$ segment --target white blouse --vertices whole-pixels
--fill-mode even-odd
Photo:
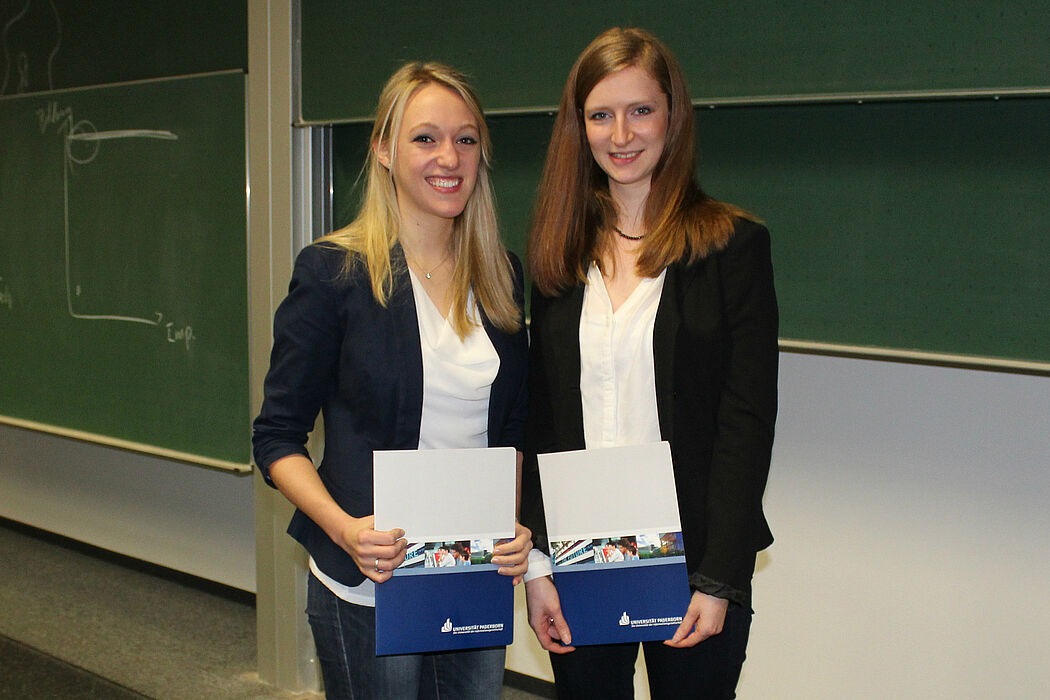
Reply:
[[[418,449],[486,447],[488,443],[487,433],[489,400],[492,386],[500,365],[499,357],[479,318],[473,293],[468,296],[469,317],[474,324],[470,334],[461,341],[449,321],[443,317],[415,275],[411,273],[421,343],[423,366],[423,405]]]
[[[487,447],[488,408],[491,388],[500,367],[499,357],[481,323],[472,291],[468,298],[469,317],[475,324],[467,337],[461,341],[447,318],[443,317],[411,269],[410,274],[419,330],[423,368],[423,402],[418,449]],[[375,594],[374,582],[367,578],[357,586],[346,586],[325,575],[311,558],[309,564],[314,575],[342,600],[374,608]]]
[[[614,313],[602,274],[595,263],[588,270],[579,331],[581,362],[581,387],[585,444],[588,449],[659,442],[661,440],[656,399],[653,336],[656,314],[660,302],[666,270],[655,278],[644,278]]]
[[[655,278],[643,278],[618,309],[614,312],[601,272],[593,262],[589,269],[584,294],[579,333],[581,369],[580,384],[581,388],[585,445],[588,449],[659,442],[661,438],[656,397],[653,340],[656,315],[661,298],[666,269]],[[534,548],[529,554],[529,568],[523,579],[528,581],[553,573],[550,558]]]

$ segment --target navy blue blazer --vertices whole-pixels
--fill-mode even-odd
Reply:
[[[773,542],[761,505],[769,467],[777,407],[778,321],[768,230],[756,223],[740,219],[727,247],[693,264],[680,262],[668,266],[654,327],[654,359],[658,417],[662,438],[670,443],[690,584],[695,589],[749,606],[756,552]],[[546,534],[536,454],[585,448],[580,380],[579,326],[585,285],[580,284],[557,296],[546,297],[533,290],[531,303],[530,400],[520,521],[534,532],[536,546],[547,550]]]
[[[312,244],[298,255],[287,296],[276,311],[270,367],[265,382],[262,410],[253,425],[253,456],[268,484],[274,486],[267,469],[275,460],[294,453],[309,456],[305,444],[320,409],[324,419],[325,447],[318,474],[334,499],[351,516],[360,517],[373,514],[373,450],[415,449],[418,445],[423,395],[423,366],[415,302],[400,246],[393,250],[396,273],[394,289],[385,308],[375,301],[365,265],[359,263],[346,278],[339,277],[345,253],[330,244]],[[491,390],[488,420],[488,445],[523,448],[527,403],[527,335],[523,323],[520,331],[509,335],[492,326],[482,311],[484,327],[501,361]],[[311,553],[321,570],[344,585],[356,585],[365,579],[350,557],[302,512],[296,511],[287,531]],[[515,300],[523,306],[523,276],[521,263],[510,253],[515,279]]]

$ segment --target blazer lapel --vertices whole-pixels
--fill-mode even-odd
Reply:
[[[660,301],[655,320],[653,338],[655,383],[659,424],[662,439],[671,442],[673,438],[674,357],[674,351],[677,333],[680,322],[679,301],[685,281],[681,279],[679,265],[673,264],[667,267]]]
[[[584,291],[584,285],[579,283],[557,300],[552,300],[546,311],[547,335],[552,338],[564,338],[566,342],[550,343],[551,350],[558,353],[556,359],[558,370],[556,376],[563,382],[566,393],[572,399],[556,404],[557,413],[556,422],[558,432],[566,438],[561,443],[575,446],[568,449],[583,449],[585,444],[580,383],[581,363],[579,337]]]
[[[391,251],[395,280],[388,304],[395,336],[398,340],[398,358],[393,366],[401,379],[398,389],[398,411],[396,429],[396,444],[414,447],[418,446],[423,396],[423,377],[422,354],[414,296],[400,244],[396,244]]]

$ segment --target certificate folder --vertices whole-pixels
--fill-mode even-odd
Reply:
[[[409,544],[405,561],[386,582],[376,585],[376,653],[380,655],[452,650],[511,644],[513,636],[513,579],[498,574],[498,567],[490,563],[496,542],[514,537],[515,455],[514,448],[483,448],[475,449],[380,451],[374,453],[375,530],[404,529]]]
[[[559,594],[562,611],[571,630],[573,645],[670,639],[683,619],[690,597],[672,463],[667,442],[538,455],[554,580]]]

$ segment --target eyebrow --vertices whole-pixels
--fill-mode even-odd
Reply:
[[[423,128],[427,128],[437,130],[441,130],[439,126],[431,122],[423,122],[410,127],[409,130],[412,131]],[[472,129],[480,132],[478,125],[474,122],[468,122],[461,125],[453,131],[458,132],[467,129]]]
[[[657,95],[649,98],[643,99],[628,103],[624,107],[629,108],[645,105],[650,105],[659,101]],[[587,111],[611,110],[615,108],[606,105],[596,105],[588,108],[585,102],[583,109]]]

